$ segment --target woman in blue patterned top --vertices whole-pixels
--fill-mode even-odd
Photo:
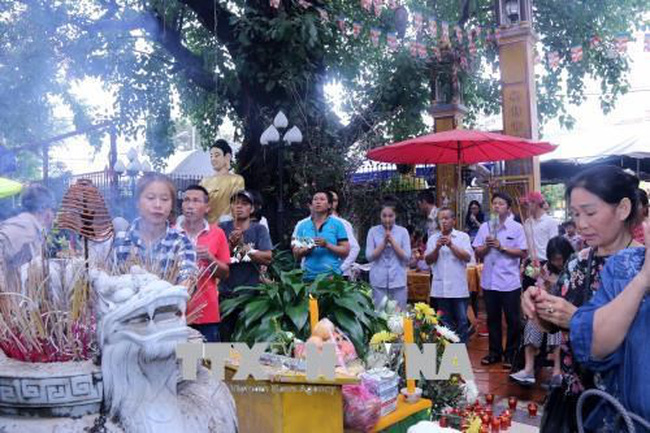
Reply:
[[[560,348],[560,367],[562,371],[562,385],[552,390],[545,406],[539,432],[563,433],[576,431],[576,411],[577,401],[583,391],[595,387],[593,371],[578,362],[572,348],[569,330],[571,320],[578,308],[587,303],[602,287],[601,272],[610,257],[627,248],[641,245],[634,242],[631,231],[637,221],[636,210],[638,179],[615,166],[598,166],[582,171],[573,178],[567,188],[571,213],[580,234],[589,247],[579,252],[569,260],[561,274],[555,287],[549,292],[531,286],[522,296],[522,307],[525,314],[543,329],[550,332],[563,331],[563,338]],[[588,399],[585,414],[593,410],[593,401]]]
[[[135,219],[127,231],[117,233],[114,246],[115,259],[117,264],[127,271],[129,266],[136,264],[170,282],[190,287],[195,281],[198,271],[196,264],[197,255],[192,243],[186,236],[170,226],[169,220],[172,211],[175,207],[176,193],[174,185],[167,176],[156,173],[147,173],[137,183],[136,196],[139,218]]]
[[[628,410],[646,420],[650,421],[650,346],[646,343],[650,332],[650,220],[643,224],[645,237],[645,248],[632,248],[622,251],[609,259],[601,275],[601,287],[591,300],[574,314],[570,326],[572,347],[576,360],[602,376],[605,390],[616,397]],[[607,426],[612,431],[619,431],[614,423],[610,405],[603,402],[587,421],[588,426]]]

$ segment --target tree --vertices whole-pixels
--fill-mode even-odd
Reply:
[[[359,3],[345,0],[282,0],[278,9],[261,0],[89,0],[77,1],[22,0],[0,5],[0,57],[2,64],[0,102],[12,105],[0,108],[0,139],[13,144],[28,141],[43,133],[56,98],[73,107],[78,125],[89,121],[89,114],[72,95],[69,84],[86,76],[100,76],[115,92],[114,118],[121,133],[134,134],[146,130],[147,150],[158,161],[173,152],[171,108],[175,102],[209,144],[226,115],[235,121],[243,145],[238,157],[238,168],[250,187],[262,190],[271,199],[277,186],[276,152],[259,146],[259,136],[280,108],[305,134],[305,141],[288,152],[286,196],[296,202],[311,184],[341,185],[353,158],[367,147],[425,132],[429,128],[424,120],[432,97],[432,74],[444,66],[432,58],[426,61],[414,59],[405,46],[393,52],[382,43],[375,47],[366,36],[372,25],[386,32],[395,31],[395,13],[386,7],[379,18],[364,10]],[[601,82],[603,109],[608,110],[627,88],[625,76],[630,67],[626,56],[610,55],[614,35],[640,25],[650,6],[646,0],[567,2],[563,0],[536,0],[534,13],[543,53],[558,50],[562,61],[554,70],[545,59],[546,73],[538,79],[539,112],[542,121],[558,116],[568,125],[572,121],[565,108],[567,102],[580,103],[584,97],[584,78],[593,77]],[[497,66],[496,47],[484,43],[461,73],[466,104],[470,110],[469,119],[498,112],[500,95],[497,80],[481,72]],[[408,8],[467,28],[495,23],[493,0],[405,0]],[[344,108],[350,122],[341,122],[327,99],[323,85],[336,80],[344,90]],[[582,63],[571,63],[569,47],[584,43],[597,34],[604,44],[586,52]],[[354,20],[364,24],[363,33],[356,39],[350,30]],[[336,17],[345,16],[348,29],[342,33],[337,27]],[[459,59],[467,55],[463,49],[454,53]]]

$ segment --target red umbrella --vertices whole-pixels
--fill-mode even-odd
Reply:
[[[545,142],[536,142],[522,138],[474,130],[465,130],[460,129],[430,134],[374,149],[367,153],[367,158],[378,161],[400,164],[472,164],[484,162],[519,159],[541,155],[552,151],[557,147]]]
[[[461,181],[461,164],[476,164],[474,163],[519,159],[541,155],[552,151],[557,147],[545,142],[536,142],[522,138],[474,130],[466,130],[459,129],[430,134],[374,149],[367,153],[367,158],[378,161],[400,164],[457,164],[459,186],[456,191],[457,199],[457,214],[461,217],[462,194],[460,185]]]

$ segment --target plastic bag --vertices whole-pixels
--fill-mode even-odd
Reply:
[[[345,416],[344,420],[345,428],[356,430],[362,432],[370,432],[380,419],[381,403],[378,397],[372,394],[365,386],[361,385],[343,385],[342,390],[344,405],[344,412]]]

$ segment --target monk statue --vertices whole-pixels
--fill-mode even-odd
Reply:
[[[232,195],[236,192],[245,188],[244,180],[242,176],[236,174],[230,173],[230,169],[232,156],[232,148],[224,139],[220,139],[210,146],[210,152],[211,162],[215,172],[214,176],[204,178],[201,182],[201,186],[205,187],[209,194],[209,205],[210,209],[207,216],[209,223],[217,223],[221,220],[230,218],[230,200]]]

